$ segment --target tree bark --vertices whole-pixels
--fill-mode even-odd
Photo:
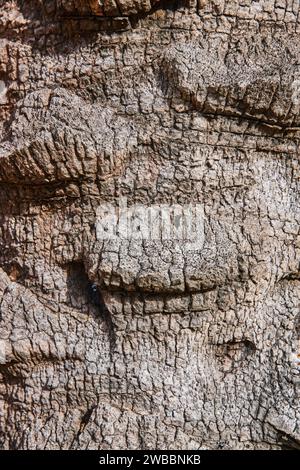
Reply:
[[[299,161],[300,113],[300,3],[286,0],[192,0],[182,1],[0,0],[0,448],[5,449],[267,449],[300,448],[299,362],[300,324],[300,170]]]

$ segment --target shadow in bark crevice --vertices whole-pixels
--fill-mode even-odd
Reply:
[[[91,281],[88,276],[85,269],[84,263],[80,262],[73,262],[66,265],[67,273],[68,303],[74,308],[78,309],[83,313],[89,314],[94,316],[94,318],[104,322],[108,331],[112,347],[115,343],[115,330],[111,315],[106,306],[98,286]]]

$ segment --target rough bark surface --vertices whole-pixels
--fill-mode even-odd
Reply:
[[[300,197],[300,96],[296,96],[300,78],[300,8],[298,0],[222,0],[158,1],[142,0],[0,0],[0,446],[4,449],[262,449],[300,448],[299,365],[300,313]],[[97,208],[105,202],[116,206],[121,197],[126,197],[129,205],[178,204],[201,204],[204,209],[205,237],[203,246],[190,250],[186,244],[175,240],[149,241],[133,237],[118,243],[97,239]]]

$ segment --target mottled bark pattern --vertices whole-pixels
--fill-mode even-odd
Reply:
[[[0,446],[4,449],[262,449],[300,448],[299,365],[300,318],[300,210],[300,96],[295,96],[295,84],[300,83],[300,8],[298,0],[189,0],[185,1],[115,0],[0,0]],[[205,244],[194,251],[175,240],[151,241],[127,239],[120,243],[99,240],[96,235],[97,206],[106,202],[116,205],[125,196],[129,204],[202,204],[205,216]]]

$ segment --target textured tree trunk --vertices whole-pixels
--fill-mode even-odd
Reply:
[[[287,0],[192,0],[188,1],[113,0],[0,0],[0,446],[4,449],[262,449],[300,448],[299,363],[300,321],[300,43],[299,2]]]

